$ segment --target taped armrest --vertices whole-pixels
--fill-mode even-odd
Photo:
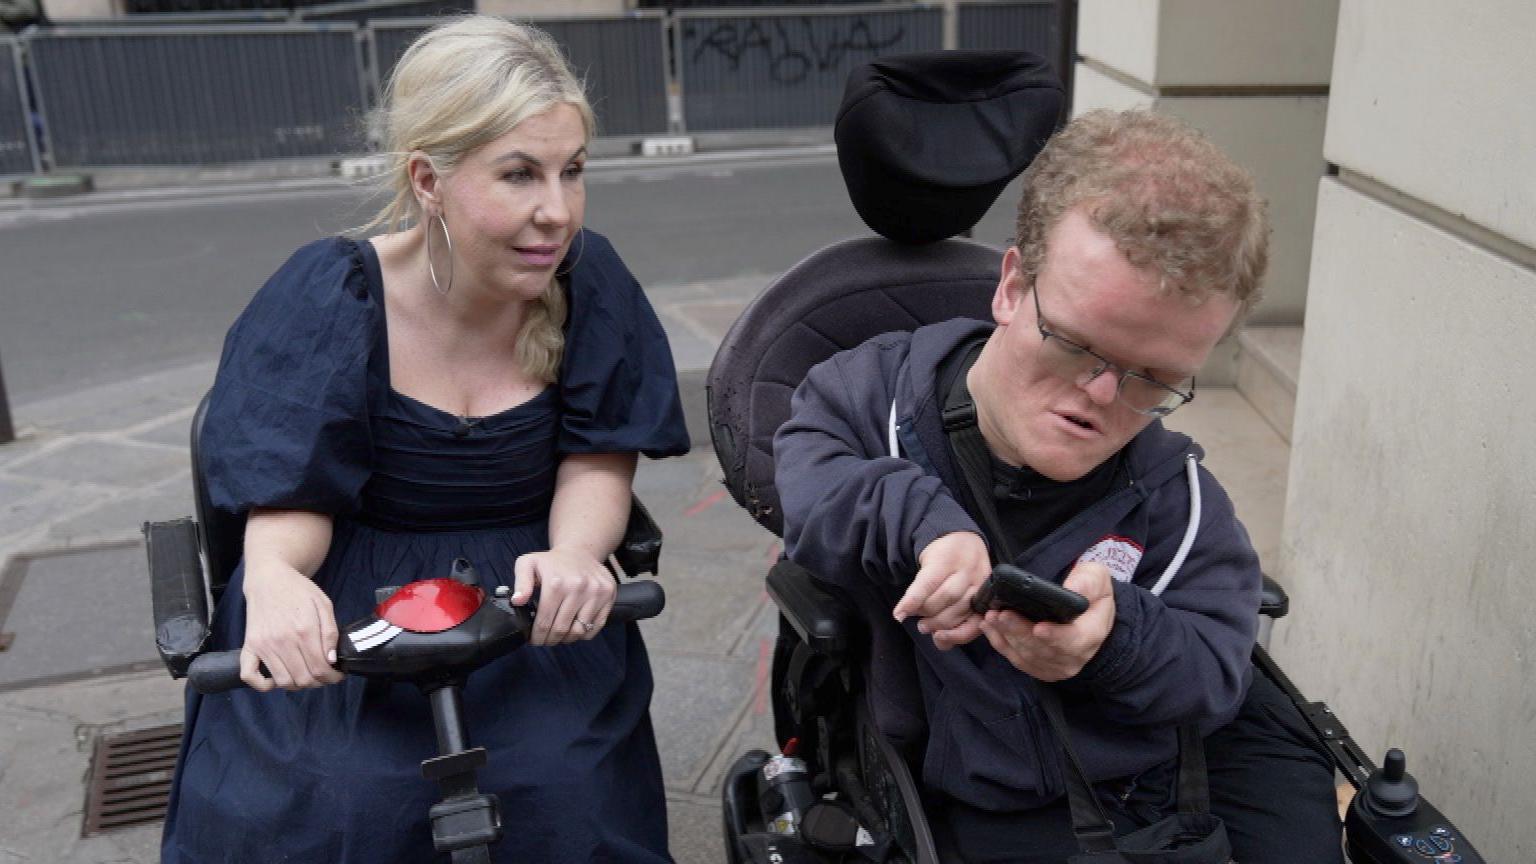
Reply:
[[[146,541],[157,649],[173,678],[183,678],[192,660],[206,649],[209,637],[206,589],[199,551],[196,523],[189,518],[166,522],[145,523],[143,530]]]
[[[798,636],[817,652],[835,658],[844,656],[857,623],[857,612],[849,603],[816,581],[811,572],[785,559],[774,565],[767,576],[767,591]]]
[[[1282,586],[1266,574],[1263,578],[1261,593],[1260,613],[1274,619],[1278,619],[1285,616],[1288,612],[1289,606],[1289,598]]]

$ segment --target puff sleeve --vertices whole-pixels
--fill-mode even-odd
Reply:
[[[339,515],[355,512],[371,465],[371,439],[368,421],[368,366],[381,311],[370,290],[357,245],[346,238],[333,238],[300,248],[259,290],[228,332],[200,438],[200,455],[213,505],[224,510],[241,513],[253,507],[300,509]]]
[[[558,440],[560,454],[641,452],[654,459],[686,453],[690,443],[682,411],[670,347],[658,318],[638,284],[605,237],[585,228],[581,257],[570,275],[568,324],[559,384],[563,413]]]

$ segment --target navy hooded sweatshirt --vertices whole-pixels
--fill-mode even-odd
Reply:
[[[873,338],[814,367],[793,396],[791,417],[775,437],[776,481],[783,509],[786,552],[793,561],[850,595],[871,622],[872,699],[876,724],[898,743],[921,747],[923,786],[974,807],[998,811],[1034,808],[1064,795],[1061,748],[1038,704],[1038,682],[1013,667],[982,638],[944,653],[908,619],[898,630],[889,613],[917,571],[919,553],[938,536],[959,531],[982,533],[960,503],[964,480],[950,456],[934,376],[954,348],[993,329],[990,323],[962,319]],[[1110,492],[1019,554],[1016,564],[1060,582],[1080,559],[1105,561],[1114,575],[1115,623],[1097,654],[1077,676],[1057,685],[1075,746],[1092,781],[1131,777],[1177,756],[1176,726],[1192,721],[1207,733],[1234,717],[1249,684],[1262,576],[1254,550],[1223,489],[1197,461],[1204,453],[1187,437],[1153,422],[1122,449],[1122,478]],[[1171,583],[1158,595],[1151,590],[1177,553],[1191,523],[1191,470],[1199,489],[1201,509],[1192,545]],[[893,404],[899,457],[889,455]]]

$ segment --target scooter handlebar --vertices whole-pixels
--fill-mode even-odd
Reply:
[[[203,653],[192,661],[187,671],[188,683],[200,693],[207,694],[220,693],[246,685],[240,675],[240,650]],[[655,617],[665,608],[665,594],[661,584],[652,580],[637,580],[619,584],[609,618],[609,623],[621,623]]]
[[[246,685],[240,675],[240,650],[205,653],[193,659],[187,671],[187,679],[190,686],[201,694],[220,693]]]
[[[655,617],[665,608],[665,593],[660,583],[649,579],[621,583],[618,587],[609,617],[610,622],[624,622],[640,620]]]

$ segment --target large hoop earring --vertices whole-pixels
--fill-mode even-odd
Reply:
[[[562,273],[558,268],[555,272],[555,276],[567,276],[573,271],[579,262],[584,251],[585,240],[584,227],[578,230],[578,236],[581,242],[576,258],[572,261],[570,266]]]
[[[453,264],[452,260],[453,250],[451,239],[443,216],[439,213],[433,217],[429,217],[426,227],[425,241],[427,262],[431,281],[439,294],[446,297],[451,290],[453,278]],[[441,284],[435,272],[433,261],[431,238],[431,218],[435,218],[441,228],[449,254],[449,260],[448,283],[446,287]]]

